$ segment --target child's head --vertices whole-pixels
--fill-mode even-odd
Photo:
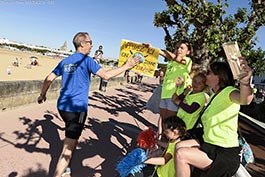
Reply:
[[[206,77],[204,73],[198,73],[193,77],[192,82],[192,88],[194,93],[202,92],[202,91],[206,89],[207,85],[206,84]]]
[[[199,73],[200,69],[200,65],[196,63],[192,63],[192,65],[191,69],[190,74],[189,74],[191,79],[193,79],[194,76],[198,73]]]
[[[188,56],[192,56],[193,52],[192,46],[191,45],[189,41],[187,40],[182,40],[178,42],[175,47],[175,53],[176,55],[180,55],[182,57]]]
[[[185,138],[186,134],[186,126],[183,120],[176,116],[169,116],[171,117],[167,117],[163,122],[163,126],[164,132],[163,132],[169,140],[172,140],[180,138],[181,139]]]

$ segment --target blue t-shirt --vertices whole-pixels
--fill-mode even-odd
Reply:
[[[52,72],[58,76],[62,76],[62,86],[59,97],[57,103],[57,108],[64,111],[71,112],[87,112],[88,108],[88,96],[90,83],[90,79],[91,73],[94,74],[102,67],[99,65],[90,57],[81,53],[76,52],[72,55],[62,60],[56,67]]]

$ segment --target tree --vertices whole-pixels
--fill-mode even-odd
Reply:
[[[193,55],[194,62],[201,64],[205,66],[211,61],[226,57],[222,48],[222,43],[230,41],[237,41],[243,55],[247,57],[248,61],[256,74],[262,74],[265,70],[264,63],[265,57],[265,53],[261,48],[255,49],[254,48],[258,39],[255,36],[258,29],[265,24],[265,0],[255,0],[249,1],[250,8],[249,11],[245,8],[239,8],[235,14],[226,14],[226,10],[229,5],[227,0],[215,0],[218,2],[206,2],[206,0],[164,0],[167,5],[167,9],[161,12],[156,13],[154,19],[154,25],[157,27],[161,27],[165,32],[165,41],[166,49],[172,51],[177,41],[183,39],[187,39],[192,43],[194,51],[194,57]]]

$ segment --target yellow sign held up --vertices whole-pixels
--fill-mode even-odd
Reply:
[[[122,66],[127,60],[131,55],[137,56],[141,56],[140,63],[138,64],[133,68],[131,70],[136,72],[144,74],[144,75],[153,76],[157,66],[158,61],[159,49],[151,47],[147,47],[144,45],[139,43],[126,40],[122,40],[121,42],[120,55],[119,59],[118,66]]]

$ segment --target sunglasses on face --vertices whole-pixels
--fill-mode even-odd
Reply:
[[[92,45],[92,40],[87,40],[83,42],[88,43],[91,45]]]

